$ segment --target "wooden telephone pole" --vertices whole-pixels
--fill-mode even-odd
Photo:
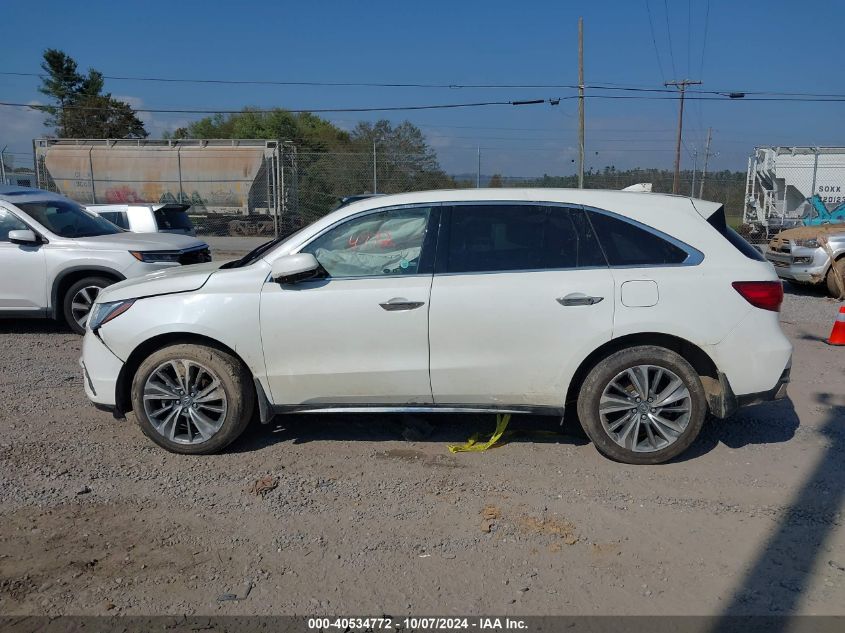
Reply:
[[[673,86],[677,87],[680,93],[680,99],[678,125],[676,148],[674,168],[673,189],[673,193],[678,194],[680,189],[680,162],[682,138],[684,103],[686,87],[690,85],[699,85],[703,82],[686,79],[681,81],[671,81],[664,84],[666,86]]]
[[[584,170],[585,148],[585,121],[584,98],[584,77],[583,54],[583,18],[579,16],[578,27],[578,38],[579,76],[579,155],[578,178],[578,188],[584,189]]]
[[[701,178],[699,195],[698,197],[703,199],[704,187],[705,181],[708,165],[709,158],[711,155],[710,149],[712,137],[712,128],[708,128],[708,133],[707,137],[703,169]]]

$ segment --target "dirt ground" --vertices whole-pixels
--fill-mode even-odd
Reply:
[[[432,417],[306,416],[283,418],[275,426],[251,428],[225,455],[191,458],[168,454],[144,438],[132,419],[117,421],[87,404],[77,364],[81,339],[47,322],[0,324],[0,614],[298,614],[302,615],[505,614],[845,614],[845,533],[842,514],[845,472],[845,350],[823,344],[839,304],[810,293],[788,295],[783,326],[796,346],[790,399],[744,410],[728,421],[710,421],[688,454],[668,465],[633,467],[610,462],[576,434],[539,434],[537,430],[558,431],[558,420],[515,417],[511,426],[522,431],[504,445],[484,453],[449,454],[446,445],[494,428],[493,416]],[[277,486],[260,495],[248,490],[265,475]]]

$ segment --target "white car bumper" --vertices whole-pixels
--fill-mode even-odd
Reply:
[[[83,340],[82,355],[79,362],[82,369],[86,395],[93,404],[112,409],[116,404],[116,387],[119,375],[124,363],[110,351],[97,335],[89,331],[85,335]]]

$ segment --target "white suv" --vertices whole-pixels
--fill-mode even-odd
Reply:
[[[720,204],[669,195],[582,190],[494,189],[423,192],[367,199],[339,209],[280,242],[270,242],[237,261],[189,268],[117,284],[101,292],[89,321],[81,361],[88,398],[119,415],[132,409],[144,433],[169,451],[198,454],[219,451],[239,436],[254,415],[263,422],[285,412],[522,412],[577,416],[585,431],[604,455],[629,463],[660,463],[684,451],[697,436],[708,413],[724,418],[738,406],[786,396],[792,348],[778,325],[782,288],[770,264],[727,227]]]
[[[126,232],[85,209],[72,200],[50,192],[29,188],[0,186],[0,297],[0,318],[49,317],[65,320],[74,332],[83,333],[90,308],[101,289],[120,280],[186,264],[211,261],[208,245],[192,237],[166,234],[140,235]]]

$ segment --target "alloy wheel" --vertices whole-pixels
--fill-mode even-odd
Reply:
[[[226,418],[227,398],[219,377],[207,367],[188,359],[177,359],[164,362],[152,371],[144,384],[143,399],[145,413],[155,431],[168,440],[184,444],[197,444],[209,441],[221,428]]]
[[[680,377],[666,368],[653,365],[637,365],[621,371],[604,388],[599,403],[599,412],[602,426],[612,440],[621,447],[636,452],[654,452],[665,448],[674,443],[684,432],[690,421],[692,404],[690,392]]]
[[[80,288],[72,298],[71,307],[71,313],[73,318],[81,328],[85,328],[88,317],[95,301],[101,290],[99,286],[92,285]]]

